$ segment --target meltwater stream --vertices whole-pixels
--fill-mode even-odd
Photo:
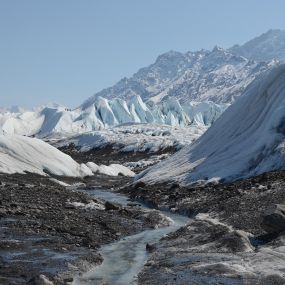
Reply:
[[[133,284],[138,273],[142,270],[143,266],[147,260],[147,256],[146,245],[147,243],[151,244],[157,242],[165,235],[176,230],[182,226],[189,222],[189,218],[181,215],[175,214],[168,212],[162,211],[160,212],[170,218],[173,222],[170,226],[157,229],[146,230],[137,234],[126,237],[120,240],[101,247],[100,252],[103,258],[103,263],[92,270],[74,279],[73,285],[97,285],[101,284],[124,285]],[[118,203],[122,205],[126,205],[130,203],[128,197],[115,193],[97,190],[88,191],[88,193],[98,198],[104,199],[104,200]],[[140,204],[142,208],[147,206]]]

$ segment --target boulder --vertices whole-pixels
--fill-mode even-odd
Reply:
[[[147,243],[146,246],[146,251],[151,252],[153,252],[156,248],[157,247],[153,244],[151,244]]]
[[[105,209],[106,211],[111,210],[119,210],[120,208],[121,207],[108,201],[106,201],[105,204]]]
[[[262,226],[265,231],[269,233],[280,233],[285,232],[285,204],[277,204],[267,211],[268,212],[263,216]]]

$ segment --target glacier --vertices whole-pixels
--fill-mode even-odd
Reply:
[[[189,184],[199,181],[230,181],[253,176],[269,171],[285,169],[285,72],[285,64],[281,64],[268,72],[248,86],[244,94],[224,112],[222,116],[197,140],[189,146],[185,147],[176,154],[138,175],[136,179],[148,183],[156,183],[166,181],[177,181],[183,185]]]
[[[78,151],[84,152],[109,146],[112,146],[113,151],[118,152],[145,152],[154,153],[168,149],[173,149],[178,150],[185,146],[190,144],[202,135],[206,131],[207,126],[202,125],[183,127],[174,127],[166,125],[154,124],[132,123],[106,129],[79,134],[75,134],[63,136],[59,134],[56,135],[52,134],[44,139],[58,148],[68,147],[70,145],[74,145]]]
[[[129,101],[117,98],[111,100],[101,97],[96,98],[96,100],[72,110],[62,106],[40,108],[33,111],[26,111],[17,113],[7,112],[0,113],[0,131],[4,134],[16,134],[43,138],[52,134],[79,134],[93,131],[102,130],[124,124],[135,123],[166,124],[165,125],[184,127],[191,126],[209,126],[219,117],[228,106],[228,104],[216,104],[212,102],[192,102],[181,104],[178,100],[171,98],[159,104],[148,104],[143,101],[140,96],[133,96]]]

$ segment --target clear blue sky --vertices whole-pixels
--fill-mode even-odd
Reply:
[[[20,105],[27,108],[52,101],[74,107],[98,91],[113,84],[123,77],[131,75],[141,67],[151,64],[159,54],[171,50],[184,51],[204,48],[211,49],[216,45],[228,47],[236,43],[242,43],[272,28],[285,29],[285,1],[281,0],[0,0],[0,106]]]

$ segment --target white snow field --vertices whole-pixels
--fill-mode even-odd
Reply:
[[[173,147],[177,149],[189,144],[201,136],[208,127],[204,125],[200,125],[185,127],[174,127],[166,125],[156,124],[127,124],[103,130],[63,137],[53,135],[49,138],[47,138],[51,144],[57,147],[67,146],[72,143],[81,151],[87,151],[96,148],[101,148],[105,146],[112,145],[113,149],[123,152],[157,152],[164,149]]]
[[[135,175],[135,173],[128,168],[122,165],[118,164],[110,164],[109,166],[103,165],[98,165],[92,162],[89,162],[85,164],[90,168],[93,173],[99,173],[111,176],[117,176],[121,174],[121,175],[125,176],[134,177]]]
[[[211,125],[221,114],[228,106],[227,104],[216,104],[212,102],[207,102],[201,103],[195,102],[187,103],[182,106],[179,101],[171,98],[162,103],[149,105],[145,104],[139,96],[134,96],[128,102],[121,99],[117,99],[109,100],[99,97],[89,105],[85,104],[81,107],[74,110],[70,110],[62,106],[47,107],[34,111],[28,111],[17,113],[5,112],[0,113],[0,131],[5,134],[17,134],[30,136],[34,135],[41,138],[49,135],[58,133],[63,134],[75,134],[104,129],[127,123],[153,123],[184,127],[191,125]]]
[[[79,164],[76,162],[69,156],[63,153],[52,146],[38,139],[17,135],[0,135],[0,172],[9,174],[30,172],[42,175],[46,175],[46,172],[56,175],[65,176],[72,176],[77,177],[93,175],[92,171],[84,164]]]
[[[114,164],[108,166],[104,165],[97,166],[94,162],[89,162],[86,164],[79,164],[70,157],[42,140],[18,135],[10,135],[0,135],[0,173],[6,173],[8,174],[19,173],[23,174],[29,172],[44,175],[51,174],[61,176],[79,177],[90,176],[97,172],[103,174],[113,176],[117,176],[120,174],[126,176],[135,176],[134,172],[122,165]]]
[[[252,176],[265,172],[276,170],[285,169],[285,64],[281,64],[265,74],[250,85],[239,99],[225,111],[223,115],[197,140],[191,145],[186,147],[171,157],[140,174],[136,178],[148,183],[155,183],[169,180],[178,181],[182,184],[189,184],[195,181],[202,180],[212,181],[222,179],[229,181]]]

